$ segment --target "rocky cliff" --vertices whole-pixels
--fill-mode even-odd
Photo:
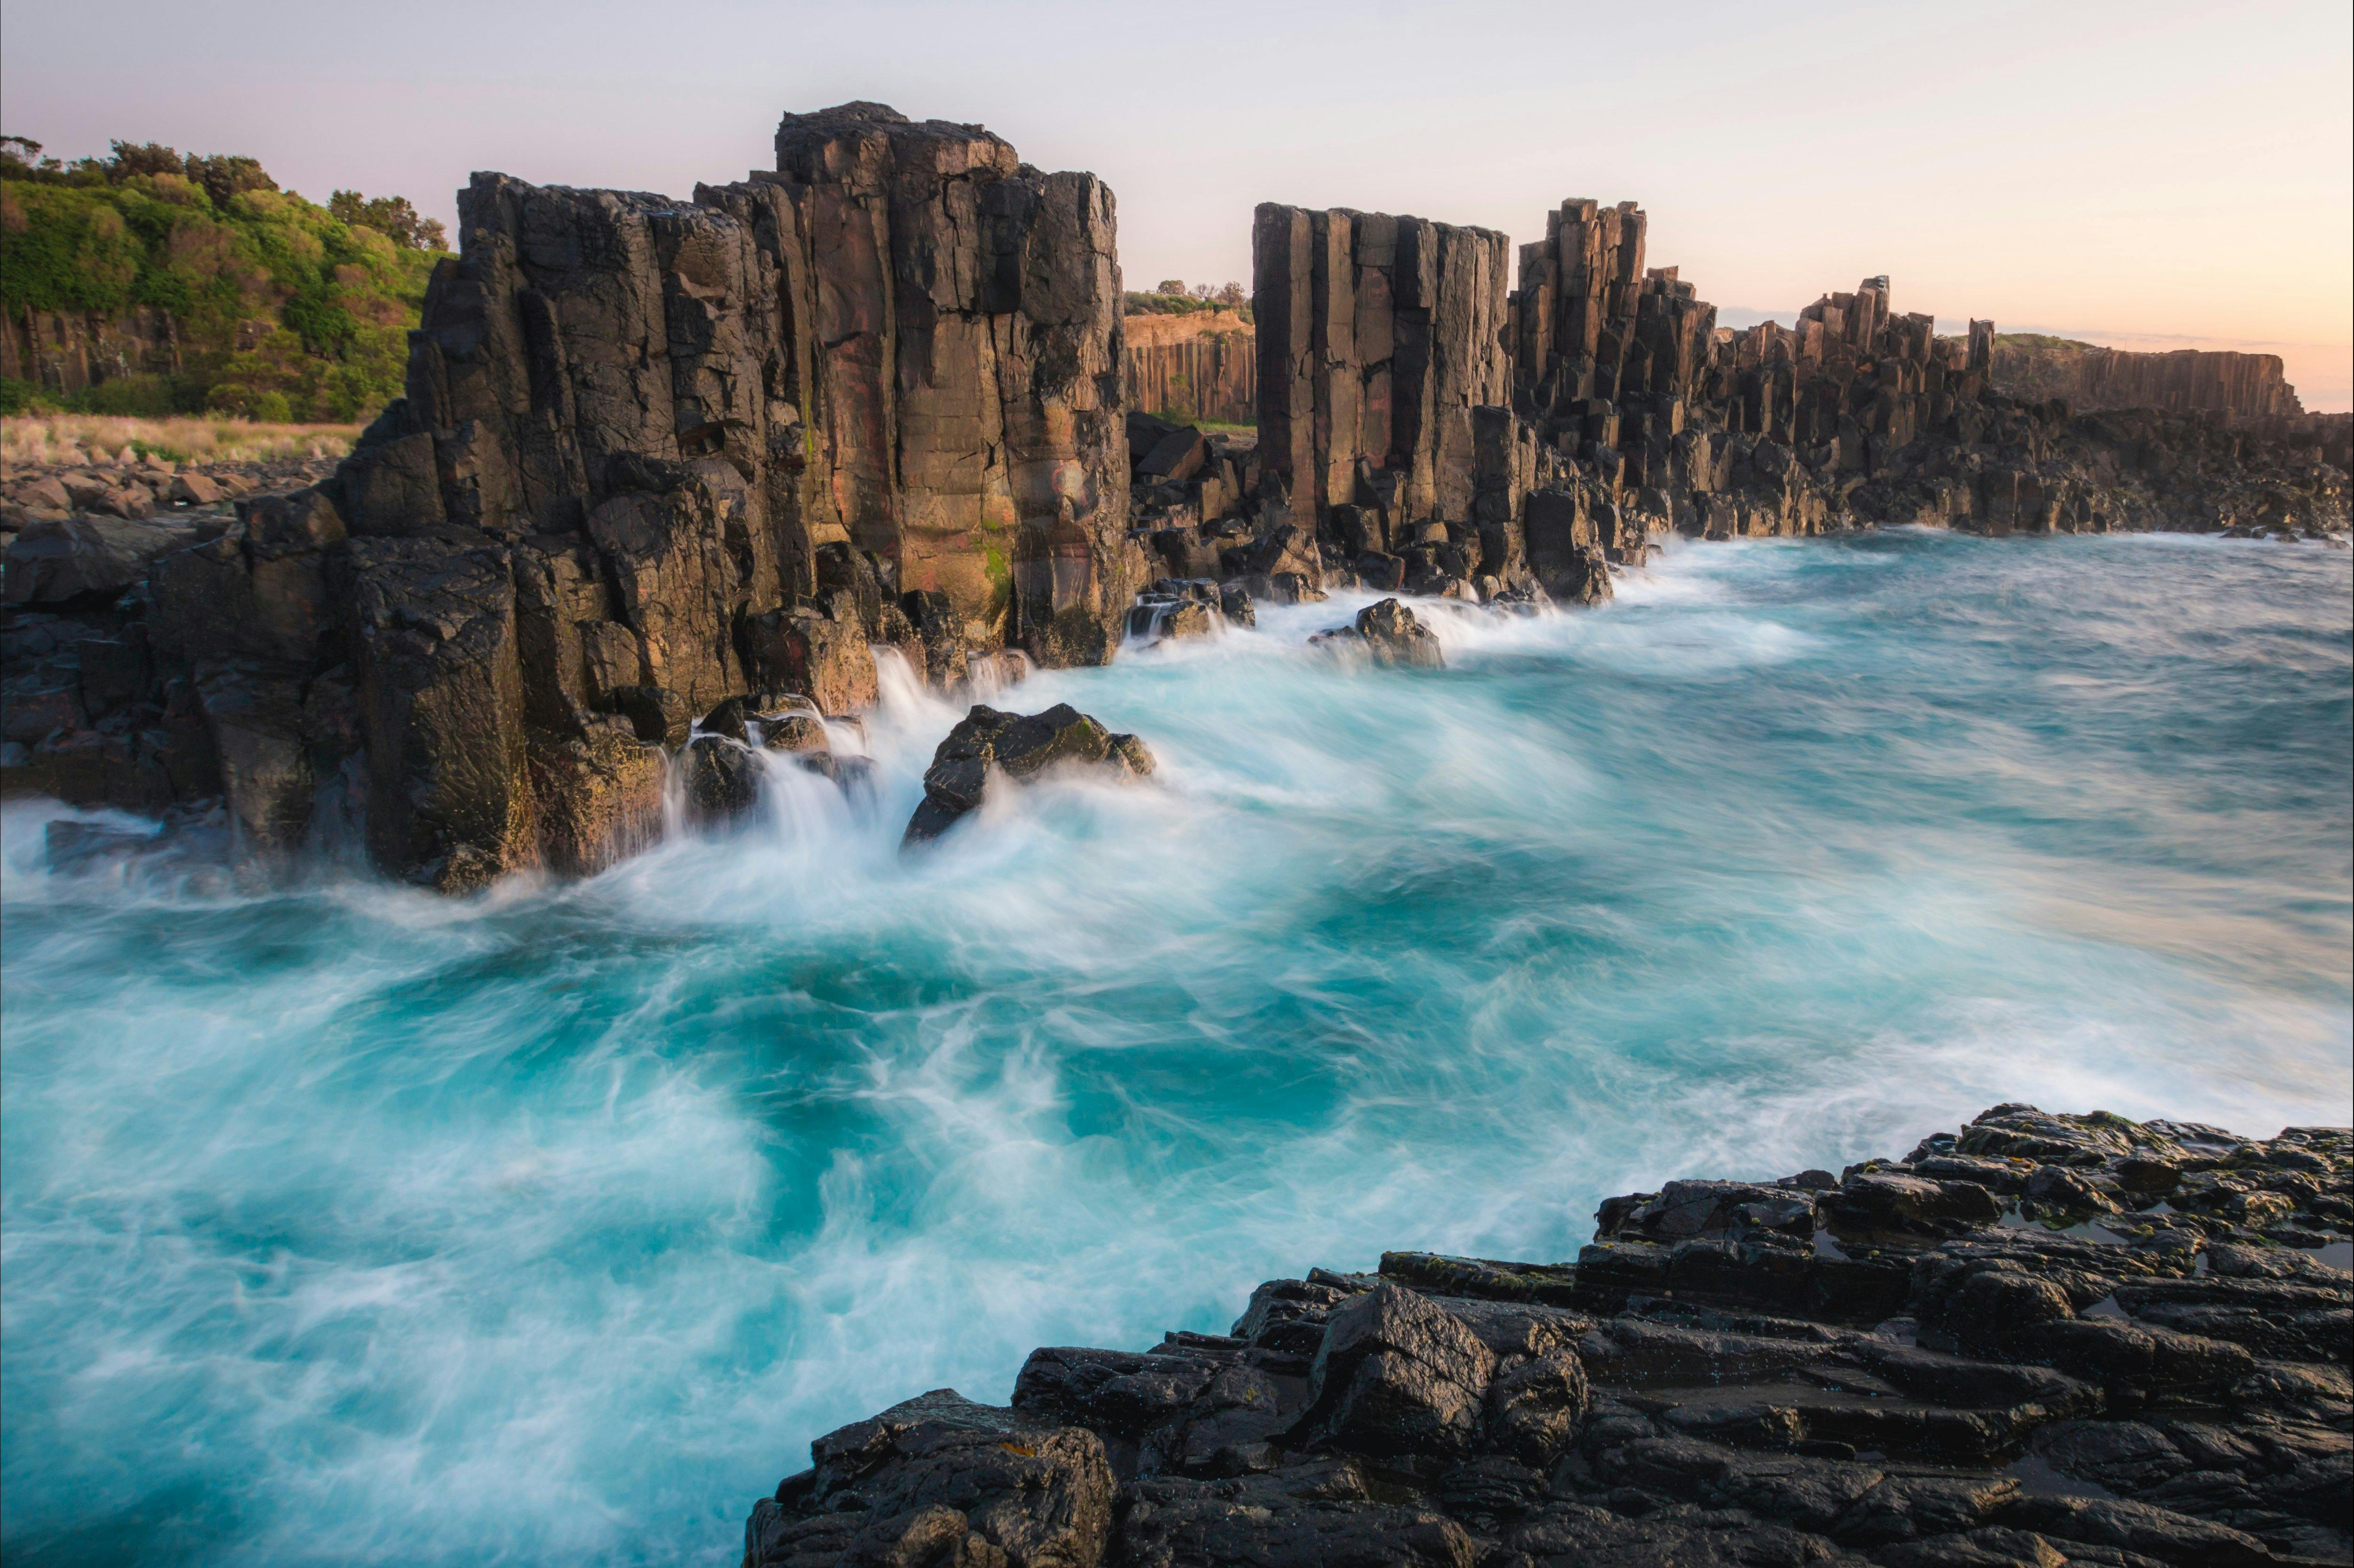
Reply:
[[[1506,237],[1492,231],[1405,217],[1262,205],[1254,219],[1254,315],[1258,330],[1258,449],[1263,481],[1283,486],[1294,522],[1309,526],[1365,489],[1416,517],[1466,515],[1472,490],[1472,408],[1505,401],[1511,382],[1505,336]]]
[[[1675,268],[1649,267],[1642,210],[1575,198],[1547,216],[1545,238],[1520,248],[1518,286],[1508,297],[1485,260],[1438,278],[1458,292],[1424,323],[1433,363],[1477,367],[1440,384],[1425,407],[1444,411],[1436,441],[1389,401],[1390,339],[1358,327],[1368,300],[1377,322],[1399,297],[1391,234],[1434,233],[1434,255],[1471,254],[1471,233],[1405,220],[1261,207],[1256,235],[1261,334],[1260,456],[1299,527],[1315,529],[1327,570],[1352,572],[1372,586],[1490,599],[1543,591],[1584,603],[1608,595],[1607,563],[1640,560],[1654,533],[1712,537],[1805,534],[1884,524],[1928,524],[1999,534],[2161,527],[2343,531],[2348,514],[2347,419],[2276,415],[2248,420],[2156,408],[2075,414],[2062,399],[2023,400],[1995,390],[1993,323],[1974,321],[1965,339],[1938,339],[1929,315],[1894,313],[1886,277],[1821,297],[1795,324],[1728,331]]]
[[[874,701],[881,646],[949,690],[1012,648],[1056,665],[1108,660],[1123,637],[1200,630],[1342,586],[1519,605],[1594,604],[1662,532],[1716,539],[1915,523],[2007,535],[2175,526],[2343,539],[2352,418],[2139,409],[2084,412],[1996,390],[1992,323],[1940,340],[1926,315],[1895,313],[1885,277],[1822,297],[1795,324],[1728,332],[1676,269],[1648,266],[1645,215],[1632,203],[1564,202],[1508,280],[1503,236],[1415,217],[1265,205],[1254,216],[1257,435],[1211,435],[1129,408],[1112,197],[1091,175],[1040,173],[988,132],[855,104],[782,121],[775,170],[677,199],[477,177],[461,197],[461,252],[436,267],[398,399],[325,482],[193,515],[146,516],[160,491],[131,482],[10,491],[5,788],[88,803],[217,814],[249,851],[356,838],[389,874],[456,891],[525,867],[591,872],[659,832],[669,768],[722,768],[688,798],[739,806],[756,780],[726,746],[767,714],[783,735]]]
[[[82,519],[26,530],[12,547],[8,597],[65,618],[16,627],[11,683],[58,695],[12,706],[9,786],[143,806],[218,793],[249,846],[302,844],[326,810],[354,819],[383,870],[452,890],[534,865],[592,871],[659,823],[664,747],[683,742],[691,718],[732,697],[808,699],[839,712],[874,699],[873,644],[895,644],[944,683],[960,680],[968,657],[1017,645],[1049,664],[1108,659],[1143,572],[1129,537],[1114,202],[1092,175],[1040,173],[987,132],[854,103],[781,122],[775,171],[678,200],[641,193],[544,188],[483,174],[461,196],[461,252],[436,270],[411,345],[405,397],[385,410],[329,482],[147,537]],[[115,644],[140,679],[100,705],[87,693],[90,641]],[[17,553],[87,558],[89,572],[19,573]],[[130,588],[133,624],[110,602]]]
[[[2080,411],[2150,408],[2175,412],[2218,411],[2251,420],[2297,416],[2305,412],[2293,387],[2285,382],[2283,361],[2276,355],[2223,351],[2130,352],[2039,334],[2002,334],[1993,341],[1992,381],[2001,392],[2028,400],[2060,398]]]
[[[0,377],[68,396],[83,392],[103,382],[138,376],[161,376],[179,374],[183,366],[178,324],[170,313],[153,306],[135,307],[119,314],[72,311],[43,311],[26,306],[8,311],[0,321]]]
[[[1000,1408],[935,1390],[814,1441],[810,1463],[750,1508],[746,1568],[895,1563],[1396,1568],[1758,1568],[1814,1563],[1895,1568],[2201,1568],[2347,1562],[2354,1281],[2342,1265],[2354,1213],[2354,1139],[2342,1128],[2295,1128],[2255,1140],[2206,1126],[2002,1106],[1893,1160],[1757,1181],[1681,1180],[1602,1203],[1595,1240],[1574,1262],[1531,1264],[1389,1252],[1372,1275],[1320,1270],[1261,1285],[1225,1334],[1175,1331],[1147,1349],[1040,1348]]]
[[[1204,311],[1185,314],[1134,314],[1123,318],[1126,340],[1123,367],[1129,407],[1175,420],[1247,425],[1256,420],[1256,326],[1233,311]]]

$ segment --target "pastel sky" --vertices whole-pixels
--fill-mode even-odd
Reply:
[[[865,97],[920,117],[985,122],[1040,166],[1092,168],[1118,193],[1127,281],[1247,280],[1250,207],[1261,199],[1405,212],[1533,237],[1562,197],[1638,198],[1650,214],[1652,264],[1675,264],[1719,305],[1782,313],[1872,272],[1892,275],[1897,306],[2142,348],[2238,347],[2281,354],[2308,408],[2354,408],[2354,8],[2342,0],[1853,4],[730,4],[724,0],[420,0],[395,8],[261,0],[11,0],[0,14],[0,126],[68,157],[103,153],[109,137],[257,155],[281,182],[317,200],[337,186],[404,194],[447,220],[469,170],[496,168],[532,181],[669,191],[766,166],[777,114]]]

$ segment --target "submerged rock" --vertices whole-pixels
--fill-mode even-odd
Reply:
[[[1008,1408],[976,1405],[943,1390],[817,1441],[809,1469],[754,1506],[747,1545],[753,1564],[886,1561],[1282,1565],[1882,1564],[1889,1568],[2344,1563],[2354,1277],[2309,1255],[2354,1229],[2354,1133],[2307,1128],[2253,1141],[2208,1128],[2001,1107],[1895,1160],[1766,1182],[1680,1181],[1603,1203],[1596,1243],[1569,1266],[1384,1253],[1378,1276],[1324,1272],[1262,1284],[1226,1336],[1176,1332],[1148,1351],[1041,1348],[1023,1365]],[[2005,1202],[2076,1186],[2121,1206],[2104,1242],[2020,1218]],[[2184,1213],[2183,1186],[2203,1175],[2220,1194]],[[2155,1168],[2185,1172],[2161,1208]]]
[[[1329,629],[1311,637],[1310,643],[1336,643],[1362,648],[1376,666],[1437,669],[1446,665],[1437,637],[1397,599],[1386,599],[1360,611],[1352,626]]]
[[[977,705],[940,745],[925,777],[925,797],[908,823],[904,841],[910,843],[933,839],[982,803],[993,779],[1025,779],[1059,766],[1087,768],[1123,781],[1150,776],[1155,768],[1150,753],[1134,735],[1110,733],[1097,721],[1064,703],[1034,715],[1020,715]]]

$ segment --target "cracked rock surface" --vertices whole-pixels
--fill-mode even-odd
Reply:
[[[1005,1408],[937,1391],[819,1440],[810,1467],[757,1503],[747,1529],[747,1568],[869,1563],[1506,1568],[1775,1568],[1818,1563],[1914,1568],[2161,1568],[2352,1562],[2354,1281],[2344,1266],[2354,1219],[2354,1133],[2299,1128],[2260,1140],[2202,1126],[2002,1106],[1893,1160],[1760,1182],[1681,1181],[1603,1203],[1596,1240],[1571,1264],[1526,1264],[1390,1252],[1373,1275],[1312,1271],[1259,1286],[1226,1336],[1175,1332],[1144,1351],[1047,1347],[1032,1354]]]

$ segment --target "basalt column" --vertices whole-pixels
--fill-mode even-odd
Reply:
[[[1389,215],[1263,205],[1257,209],[1254,230],[1254,311],[1258,336],[1258,407],[1262,471],[1285,485],[1294,523],[1313,528],[1338,504],[1371,505],[1401,521],[1469,521],[1473,499],[1473,408],[1508,400],[1511,373],[1506,350],[1507,239],[1496,232]]]
[[[317,500],[334,537],[236,541],[216,552],[254,578],[300,564],[327,588],[307,656],[358,694],[346,732],[365,757],[369,844],[387,870],[456,887],[535,863],[587,871],[642,839],[659,815],[661,761],[640,743],[679,744],[688,719],[732,695],[797,691],[837,709],[872,699],[871,642],[941,639],[961,651],[1018,644],[1050,664],[1108,658],[1139,572],[1129,543],[1113,197],[1092,175],[1037,172],[987,131],[854,104],[781,122],[777,171],[677,199],[641,193],[536,187],[492,173],[461,194],[461,253],[437,270],[411,348],[407,397],[380,416]],[[189,657],[235,632],[205,622],[203,605],[237,603],[238,592],[194,591]],[[269,672],[298,693],[318,670]],[[313,775],[341,764],[314,745]]]

